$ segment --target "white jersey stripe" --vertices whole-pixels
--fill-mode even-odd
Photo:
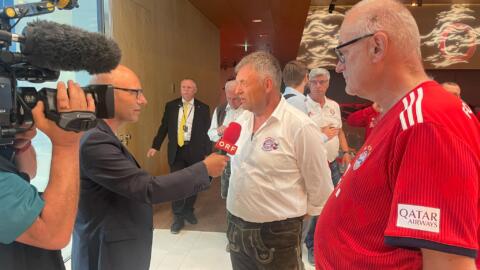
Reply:
[[[423,123],[423,117],[422,106],[423,94],[423,90],[424,89],[420,88],[418,90],[418,98],[416,102],[416,112],[417,122],[419,123]]]
[[[412,126],[416,123],[415,122],[413,115],[413,110],[412,108],[415,101],[415,94],[416,93],[412,92],[410,94],[410,101],[407,110],[408,115],[409,125]]]
[[[402,127],[403,130],[406,130],[407,128],[407,127],[405,119],[405,112],[407,109],[408,105],[406,97],[402,99],[402,101],[404,105],[404,109],[400,114],[400,120]]]

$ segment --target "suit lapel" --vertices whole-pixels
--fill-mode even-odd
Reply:
[[[173,120],[172,118],[173,127],[175,132],[175,136],[177,139],[178,133],[178,120],[180,108],[181,108],[183,104],[182,103],[182,98],[178,99],[176,106],[175,105],[172,114]]]
[[[200,106],[196,101],[196,99],[194,99],[194,105],[193,105],[195,109],[192,122],[192,127],[191,140],[193,139],[195,130],[197,130],[197,124],[199,117],[198,119],[200,112]]]

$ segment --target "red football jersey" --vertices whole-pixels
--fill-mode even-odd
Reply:
[[[405,96],[384,115],[352,162],[327,202],[318,220],[315,236],[315,257],[317,269],[422,269],[421,247],[476,258],[478,247],[479,217],[480,127],[471,109],[459,99],[444,91],[440,85],[432,80],[421,84]]]

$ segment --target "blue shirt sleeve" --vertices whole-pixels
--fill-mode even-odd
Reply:
[[[44,202],[35,187],[31,185],[19,176],[12,173],[0,172],[0,243],[8,244],[12,242],[32,225],[40,214],[44,206]]]

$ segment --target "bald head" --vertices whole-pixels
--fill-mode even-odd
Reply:
[[[110,72],[94,75],[91,80],[91,84],[108,84],[112,85],[114,89],[115,117],[112,119],[107,119],[105,120],[114,131],[121,125],[128,122],[134,122],[138,121],[142,106],[147,104],[146,98],[143,94],[142,86],[138,77],[132,70],[122,65],[120,65]]]
[[[453,82],[446,82],[442,83],[443,88],[448,92],[460,98],[461,96],[461,89],[459,85],[457,83]]]
[[[343,30],[357,36],[374,33],[379,31],[386,32],[390,41],[390,45],[403,59],[421,63],[420,38],[418,27],[415,20],[409,10],[400,2],[396,0],[363,0],[354,6],[346,15],[345,22],[350,26]]]
[[[92,76],[90,83],[93,84],[110,84],[114,86],[122,87],[126,84],[136,84],[140,85],[139,79],[133,71],[127,67],[123,65],[118,65],[115,69],[107,73],[103,73]],[[139,88],[141,87],[136,87]]]

